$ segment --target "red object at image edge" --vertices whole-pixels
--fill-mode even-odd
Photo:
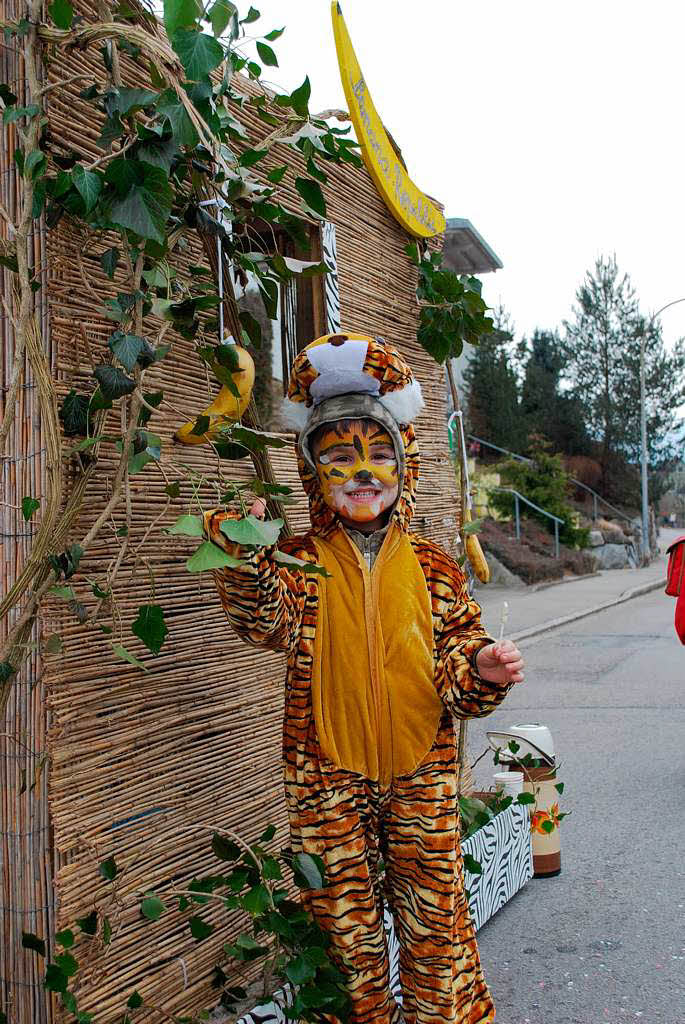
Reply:
[[[672,543],[667,550],[669,557],[667,576],[666,594],[677,598],[675,614],[675,629],[681,643],[685,645],[685,534]]]

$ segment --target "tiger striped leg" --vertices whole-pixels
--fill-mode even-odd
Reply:
[[[412,775],[395,780],[383,823],[387,847],[387,885],[400,943],[400,974],[403,996],[403,1014],[406,1024],[484,1024],[494,1020],[494,1007],[481,970],[480,960],[463,884],[463,865],[459,847],[454,743],[442,730],[432,751]]]
[[[294,847],[323,857],[327,882],[326,889],[303,893],[306,903],[319,925],[330,936],[332,953],[347,976],[352,1005],[350,1024],[399,1024],[398,1010],[390,990],[388,953],[383,924],[382,904],[377,882],[378,850],[377,842],[379,797],[377,785],[351,773],[334,770],[317,779],[314,767],[310,763],[306,789],[301,791],[295,812],[291,809],[291,831]]]

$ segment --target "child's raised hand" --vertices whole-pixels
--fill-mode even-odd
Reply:
[[[250,507],[249,514],[255,516],[256,518],[263,519],[265,514],[266,506],[266,502],[261,498],[257,498]]]
[[[481,649],[476,656],[476,663],[478,672],[483,679],[500,684],[518,683],[524,680],[523,668],[524,664],[522,656],[515,643],[507,638],[496,643],[491,644]]]

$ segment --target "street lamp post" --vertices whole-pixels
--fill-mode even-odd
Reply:
[[[641,336],[640,359],[640,395],[641,417],[641,486],[642,508],[642,548],[643,562],[648,559],[649,549],[648,468],[646,410],[646,383],[645,358],[646,334],[652,327],[657,318],[668,308],[685,301],[685,297],[667,303],[649,318],[647,326],[643,326]]]

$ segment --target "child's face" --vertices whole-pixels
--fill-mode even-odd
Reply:
[[[392,439],[385,429],[373,419],[341,420],[324,427],[314,446],[314,458],[324,499],[342,518],[358,523],[369,523],[378,518],[396,502],[399,491],[398,466]]]

